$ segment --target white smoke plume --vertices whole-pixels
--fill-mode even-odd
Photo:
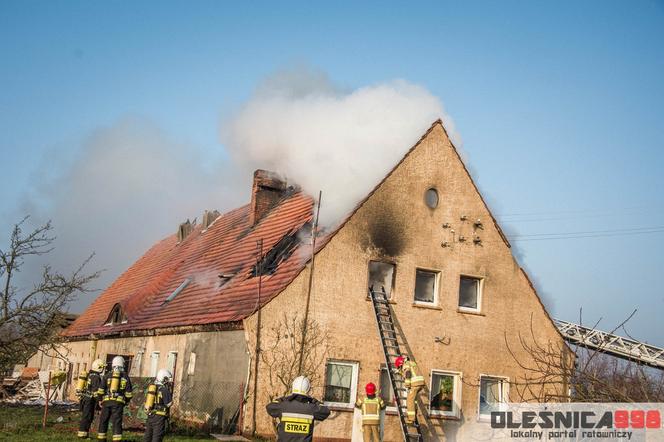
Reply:
[[[173,136],[146,120],[127,119],[98,130],[82,142],[74,158],[61,162],[59,152],[51,152],[35,172],[32,187],[16,212],[4,220],[7,226],[29,213],[33,225],[52,219],[57,238],[55,250],[43,259],[56,269],[67,272],[75,268],[92,252],[96,254],[89,271],[104,269],[103,277],[95,284],[98,289],[105,288],[155,242],[176,231],[179,222],[201,216],[204,209],[227,210],[248,203],[253,169],[264,168],[279,172],[314,196],[323,191],[321,222],[328,226],[341,218],[384,177],[435,120],[442,117],[451,136],[456,136],[439,100],[423,88],[400,80],[349,90],[337,86],[323,73],[306,69],[298,69],[279,73],[267,79],[243,107],[223,123],[222,139],[231,159],[216,163],[209,150],[174,140]],[[39,272],[38,261],[27,262],[22,275],[28,284]],[[78,312],[97,295],[84,296],[72,309]],[[215,155],[223,152],[222,146],[216,146]]]
[[[102,290],[157,241],[177,231],[178,224],[188,218],[201,220],[204,209],[227,210],[247,202],[250,191],[251,176],[247,174],[231,175],[232,167],[208,167],[209,160],[198,147],[175,141],[167,133],[148,121],[136,119],[126,119],[111,126],[98,130],[83,142],[76,157],[68,165],[58,164],[58,175],[53,177],[53,161],[48,157],[35,176],[30,195],[24,199],[23,205],[6,225],[16,221],[26,214],[31,215],[30,222],[33,226],[51,218],[57,238],[54,250],[42,259],[65,273],[75,268],[92,252],[96,254],[88,270],[104,269],[101,279],[93,285]],[[28,285],[34,276],[39,274],[39,260],[29,260],[22,275]],[[73,307],[77,311],[97,295],[87,295]]]
[[[335,85],[322,73],[304,69],[299,69],[280,73],[268,79],[257,90],[252,98],[230,119],[222,126],[222,139],[235,160],[250,169],[259,167],[278,172],[314,197],[322,189],[321,220],[322,225],[332,225],[350,211],[390,170],[436,119],[442,118],[453,141],[458,145],[459,139],[443,109],[442,103],[424,88],[402,80],[386,82],[349,91]]]

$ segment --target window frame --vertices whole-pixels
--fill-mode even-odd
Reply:
[[[451,376],[453,379],[453,394],[452,401],[453,407],[452,411],[432,410],[431,406],[432,400],[432,395],[433,391],[429,388],[429,396],[427,410],[430,417],[460,418],[461,413],[462,387],[462,372],[442,369],[432,369],[430,372],[429,381],[429,385],[433,387],[433,378],[434,374],[438,375]]]
[[[484,277],[476,275],[465,273],[461,273],[459,276],[459,287],[457,293],[457,309],[462,312],[477,313],[482,313],[482,306],[484,286]],[[477,303],[477,308],[466,307],[460,305],[461,299],[461,278],[468,278],[477,280],[479,282],[478,286]]]
[[[385,401],[386,408],[385,409],[386,412],[391,412],[396,413],[398,412],[397,407],[396,405],[392,405],[392,403],[387,403],[389,402]],[[380,384],[380,380],[382,376],[383,372],[388,373],[388,368],[385,364],[381,364],[379,370],[379,384]],[[392,394],[395,401],[396,403],[396,394],[392,390]],[[390,384],[390,386],[390,391],[392,388]],[[388,375],[388,380],[389,378],[389,373]],[[380,385],[379,386],[380,389]]]
[[[355,407],[355,403],[357,399],[357,389],[359,373],[359,362],[355,361],[328,359],[325,365],[325,375],[323,389],[323,399],[325,399],[325,391],[327,387],[327,380],[328,366],[332,364],[350,366],[352,371],[351,372],[350,397],[348,403],[340,402],[324,401],[324,405],[337,408],[353,409]]]
[[[391,302],[395,301],[395,297],[397,272],[397,263],[393,261],[386,260],[382,260],[378,258],[370,258],[367,262],[367,282],[366,286],[367,290],[367,298],[369,295],[368,291],[369,291],[371,280],[371,273],[370,266],[372,262],[387,264],[393,266],[392,279],[392,284],[390,293],[387,299]]]
[[[499,404],[499,410],[502,411],[507,403],[507,399],[509,395],[509,377],[504,376],[481,373],[479,375],[478,395],[477,410],[477,419],[480,421],[490,421],[491,415],[489,414],[482,414],[480,409],[481,405],[481,392],[482,394],[481,386],[482,378],[488,378],[495,379],[500,381],[501,389],[501,393],[500,391],[502,401]]]
[[[159,369],[159,361],[161,353],[160,351],[152,351],[150,355],[150,370],[148,378],[149,377],[156,377],[157,373]]]
[[[439,301],[439,297],[440,283],[442,271],[429,268],[425,267],[415,267],[415,284],[413,288],[413,304],[419,306],[429,307],[434,306],[438,306]],[[432,302],[426,301],[421,301],[416,299],[417,277],[417,271],[422,271],[432,273],[435,275],[434,281],[433,300]]]

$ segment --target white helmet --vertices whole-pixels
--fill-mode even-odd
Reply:
[[[310,382],[308,378],[304,376],[299,376],[293,381],[292,386],[292,393],[297,394],[308,395],[310,388]]]
[[[111,364],[113,369],[117,368],[124,369],[125,365],[125,361],[123,357],[121,356],[115,356],[113,359]]]
[[[100,359],[97,359],[93,361],[91,365],[91,371],[94,371],[99,373],[103,371],[105,363]]]
[[[159,384],[165,384],[171,382],[173,377],[171,372],[169,370],[165,369],[160,369],[157,374],[156,379],[156,383]]]

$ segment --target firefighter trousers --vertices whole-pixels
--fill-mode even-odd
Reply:
[[[110,403],[103,403],[99,421],[99,428],[97,438],[100,440],[106,440],[106,436],[109,425],[111,422],[113,429],[113,435],[112,440],[115,442],[122,440],[122,425],[124,404],[118,403],[114,403],[111,400]]]
[[[420,391],[424,387],[420,385],[421,386],[413,386],[408,389],[407,402],[407,423],[414,423],[416,416],[416,399]]]
[[[365,424],[362,426],[363,438],[363,442],[381,442],[380,436],[379,425],[369,425]]]
[[[91,397],[82,397],[80,400],[80,404],[81,418],[79,426],[78,437],[81,438],[87,438],[89,435],[89,431],[94,418],[95,411],[97,404],[97,400]]]
[[[143,439],[143,442],[162,442],[166,433],[167,428],[167,424],[168,418],[165,416],[153,414],[149,414],[145,427],[145,431]]]

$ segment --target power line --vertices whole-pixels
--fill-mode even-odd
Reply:
[[[567,232],[536,233],[532,234],[516,234],[510,237],[513,238],[540,237],[548,236],[561,236],[576,235],[599,234],[625,233],[638,232],[650,233],[648,232],[652,231],[656,232],[664,230],[664,226],[653,226],[651,227],[639,227],[620,229],[598,230]]]

